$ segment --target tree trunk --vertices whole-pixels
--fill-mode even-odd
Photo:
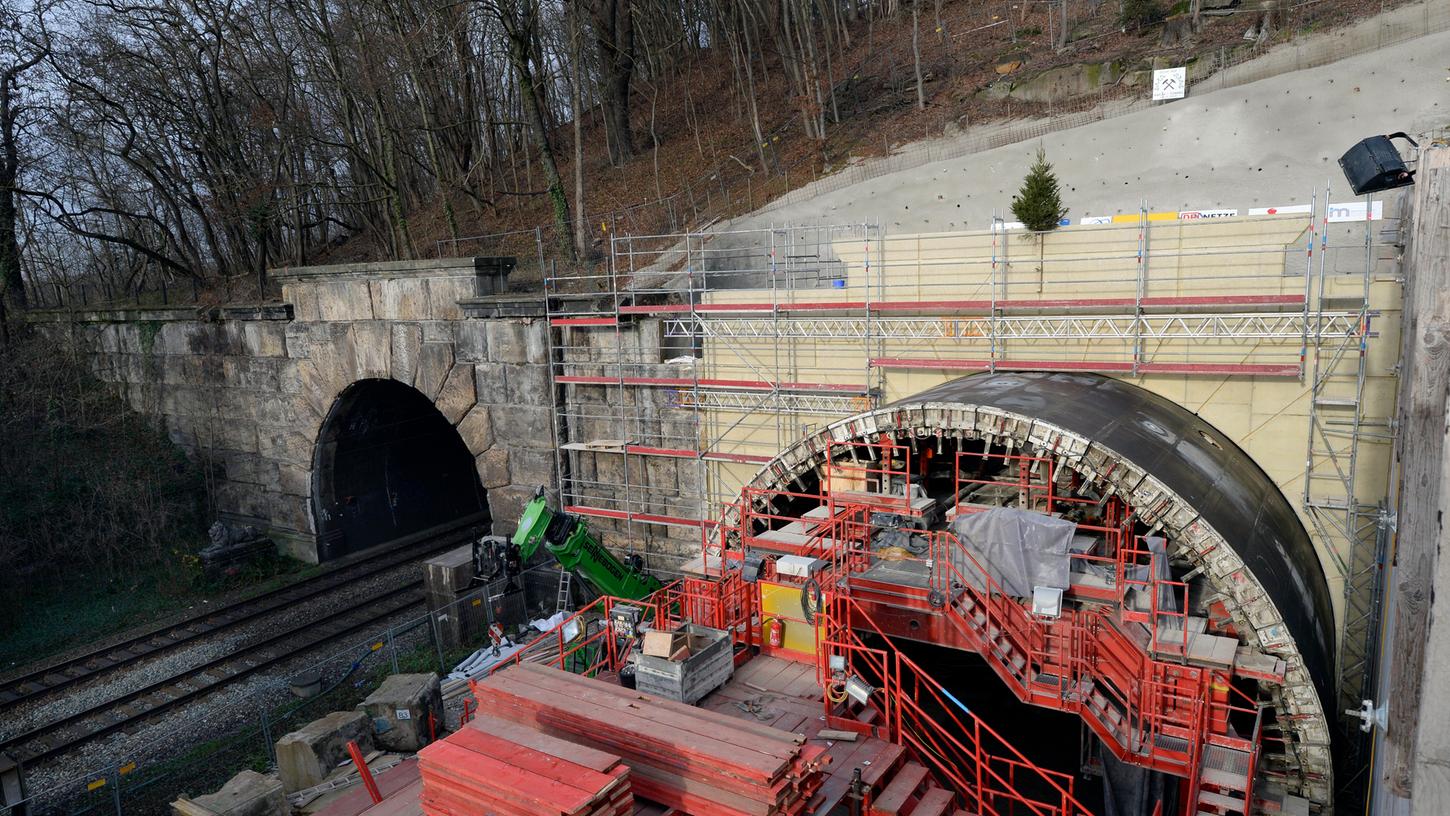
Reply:
[[[919,12],[920,0],[912,0],[912,43],[917,101],[918,110],[924,110],[926,102],[925,98],[923,77],[921,63]]]
[[[17,121],[17,103],[15,87],[8,72],[0,75],[0,288],[0,297],[7,301],[10,308],[18,310],[27,308],[25,287],[21,271],[18,241],[18,214],[15,189],[19,170],[18,148],[16,139]]]
[[[591,10],[594,23],[597,51],[601,69],[601,87],[605,105],[606,127],[609,132],[610,159],[613,164],[621,164],[636,153],[630,127],[629,98],[634,69],[634,26],[632,0],[591,0]]]
[[[543,166],[561,247],[567,252],[570,262],[574,261],[573,243],[570,238],[569,207],[553,150],[548,139],[548,131],[537,91],[536,82],[530,61],[531,43],[536,35],[535,22],[531,9],[524,9],[517,15],[506,13],[503,21],[507,31],[509,57],[519,81],[519,92],[529,130]]]
[[[582,128],[581,84],[583,77],[578,18],[580,11],[577,3],[571,3],[569,10],[571,55],[574,65],[571,100],[573,125],[574,203],[574,223],[573,238],[576,257],[582,260],[588,256],[587,229],[585,207]]]

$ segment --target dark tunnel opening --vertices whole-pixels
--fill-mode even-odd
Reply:
[[[313,500],[319,538],[319,561],[326,561],[486,510],[486,495],[478,477],[473,458],[459,434],[426,396],[409,386],[392,380],[368,379],[352,384],[338,397],[323,424],[314,454]]]

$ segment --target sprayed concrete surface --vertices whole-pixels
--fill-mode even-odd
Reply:
[[[986,228],[995,212],[1012,221],[1009,205],[1039,145],[1045,148],[1062,184],[1063,198],[1072,219],[1136,212],[1143,200],[1151,211],[1221,208],[1240,209],[1308,202],[1312,190],[1331,184],[1333,201],[1354,200],[1336,163],[1341,153],[1366,136],[1402,130],[1417,134],[1450,125],[1450,34],[1443,31],[1333,63],[1220,90],[1196,94],[1135,112],[1003,147],[905,169],[790,204],[776,203],[730,224],[730,230],[778,225],[876,223],[892,234]],[[972,139],[975,128],[960,138]]]

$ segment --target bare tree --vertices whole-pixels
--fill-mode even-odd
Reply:
[[[45,6],[31,6],[25,8],[9,0],[0,1],[0,332],[8,340],[7,310],[25,309],[28,304],[21,267],[21,252],[19,242],[18,181],[21,170],[20,140],[29,109],[22,90],[22,77],[46,58],[50,49],[50,38],[44,23]]]

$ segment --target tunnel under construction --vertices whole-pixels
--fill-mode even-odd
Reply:
[[[1031,757],[1034,743],[1077,743],[1075,766],[1039,772],[1103,778],[1104,813],[1250,813],[1355,809],[1366,747],[1351,717],[1375,671],[1396,344],[1398,222],[1367,202],[1357,221],[1331,220],[1327,194],[1313,194],[1309,213],[1187,222],[1144,211],[1104,224],[1027,237],[997,220],[984,232],[885,236],[877,227],[787,228],[734,234],[616,237],[607,278],[550,280],[549,314],[562,506],[606,531],[606,540],[690,581],[727,582],[749,575],[757,605],[750,642],[765,654],[817,661],[832,625],[845,625],[872,644],[915,641],[975,654],[1015,701],[1065,715],[1055,733],[1019,733],[988,710],[974,711]]]

